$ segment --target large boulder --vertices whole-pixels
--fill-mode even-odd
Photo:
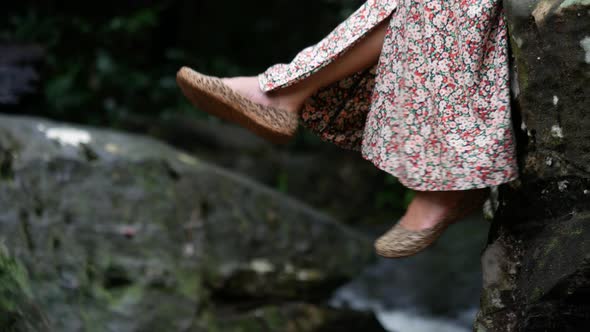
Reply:
[[[11,313],[0,321],[0,330],[31,331],[194,331],[211,331],[208,321],[215,326],[231,312],[233,316],[258,315],[257,309],[286,311],[279,303],[303,303],[296,316],[312,315],[313,328],[292,331],[316,331],[336,321],[335,311],[322,305],[333,290],[356,275],[372,258],[372,242],[328,217],[288,197],[149,138],[90,128],[57,123],[34,118],[0,116],[0,241],[5,248],[0,256],[0,281],[5,276],[14,286],[0,286],[0,312]],[[231,331],[248,331],[233,321]],[[286,313],[279,322],[289,322]]]
[[[514,101],[518,138],[521,173],[520,181],[500,188],[498,206],[488,244],[483,256],[484,286],[480,312],[475,326],[477,331],[587,331],[590,323],[590,211],[590,2],[586,0],[504,0],[508,17],[512,50],[514,55]]]

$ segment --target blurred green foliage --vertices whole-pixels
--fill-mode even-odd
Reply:
[[[17,112],[42,116],[59,120],[129,130],[126,119],[140,117],[145,120],[155,122],[172,116],[205,117],[204,113],[190,106],[179,92],[175,82],[175,73],[183,64],[219,76],[253,75],[278,62],[287,62],[301,49],[316,42],[337,25],[363,2],[359,0],[263,0],[256,2],[219,2],[184,0],[136,0],[121,2],[24,1],[10,3],[0,19],[0,43],[41,45],[45,52],[45,59],[40,65],[41,79],[39,96],[20,106]],[[404,208],[411,196],[393,177],[387,177],[384,186],[376,195],[375,204],[378,209]],[[295,148],[315,146],[320,141],[309,133],[302,133],[294,145]],[[279,190],[287,192],[289,187],[288,175],[279,173],[276,186]]]
[[[91,124],[116,127],[119,118],[129,112],[136,111],[145,115],[158,116],[167,112],[181,112],[190,110],[178,94],[174,79],[174,71],[171,60],[176,57],[180,61],[184,60],[182,51],[171,49],[166,50],[164,60],[155,65],[153,55],[143,53],[142,49],[151,42],[150,33],[157,28],[159,21],[160,7],[141,8],[127,14],[99,19],[82,15],[78,16],[69,13],[49,15],[42,9],[30,7],[11,16],[7,25],[3,27],[0,36],[4,42],[41,44],[45,51],[46,57],[41,70],[42,75],[41,96],[40,103],[32,105],[26,112],[44,115],[53,118]]]
[[[387,174],[385,178],[385,185],[383,189],[376,194],[375,205],[376,209],[392,209],[397,211],[406,209],[415,195],[415,192],[407,189],[405,187],[401,186],[397,179],[391,175]]]
[[[356,7],[361,1],[304,1],[298,4],[282,0],[264,1],[254,4],[235,1],[232,5],[199,1],[164,0],[158,1],[137,0],[126,2],[77,3],[72,1],[25,1],[9,4],[0,21],[0,43],[32,44],[41,44],[47,56],[42,66],[42,99],[22,112],[38,114],[58,119],[90,124],[117,127],[121,117],[133,113],[157,118],[168,114],[187,113],[203,116],[185,102],[178,92],[174,77],[179,66],[188,65],[220,76],[253,74],[262,70],[275,61],[288,61],[297,50],[316,41]],[[314,10],[315,18],[309,16],[309,10]]]

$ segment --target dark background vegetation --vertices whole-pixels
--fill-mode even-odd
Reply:
[[[25,49],[19,58],[33,66],[38,76],[27,83],[33,89],[16,100],[0,104],[0,110],[5,113],[36,115],[58,120],[150,134],[203,157],[206,151],[198,148],[203,126],[220,123],[186,103],[175,83],[175,73],[183,64],[217,76],[255,75],[276,62],[288,62],[299,50],[318,41],[363,2],[356,0],[267,0],[255,1],[132,0],[124,1],[9,1],[2,4],[3,9],[0,15],[0,45]],[[411,195],[390,176],[374,169],[357,155],[334,149],[302,130],[295,142],[280,150],[266,148],[267,168],[262,163],[245,168],[236,166],[235,159],[221,158],[220,145],[210,144],[209,156],[224,166],[234,168],[279,189],[295,195],[313,204],[335,211],[347,203],[353,210],[345,210],[340,216],[352,223],[369,215],[370,223],[376,220],[391,222],[393,217],[400,214]],[[337,156],[320,165],[306,165],[319,170],[301,173],[306,179],[297,180],[293,173],[299,167],[274,157],[277,153],[324,154],[326,149]],[[329,194],[340,190],[329,187],[342,182],[342,177],[351,178],[345,194]],[[307,187],[308,182],[316,184],[323,183],[323,190]],[[341,169],[349,161],[353,170]],[[273,174],[262,177],[261,172]],[[41,56],[26,56],[31,53]]]

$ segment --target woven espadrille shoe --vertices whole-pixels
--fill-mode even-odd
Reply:
[[[375,241],[375,250],[378,255],[389,258],[399,258],[413,255],[420,252],[435,242],[450,224],[450,223],[442,221],[433,227],[418,231],[406,229],[399,223],[386,233]]]
[[[398,223],[387,232],[376,240],[374,244],[375,250],[378,255],[388,258],[398,258],[405,257],[417,254],[431,245],[443,234],[447,227],[465,217],[483,204],[487,198],[489,193],[489,187],[476,193],[465,195],[460,201],[457,208],[450,213],[441,221],[432,227],[421,230],[410,230]]]
[[[296,113],[255,103],[236,92],[224,83],[220,78],[201,74],[187,67],[182,67],[177,74],[177,83],[184,94],[193,105],[211,114],[226,120],[234,122],[250,130],[256,134],[274,143],[287,143],[295,134],[298,127],[298,117]]]

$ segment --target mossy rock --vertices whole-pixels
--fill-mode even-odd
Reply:
[[[149,138],[93,128],[75,126],[32,118],[0,116],[0,161],[5,175],[0,180],[0,239],[12,254],[13,263],[6,264],[11,281],[5,290],[34,295],[34,304],[45,314],[47,326],[53,331],[140,331],[185,330],[216,301],[255,301],[261,304],[288,301],[323,301],[338,287],[359,273],[373,258],[371,241],[323,214],[282,194]],[[0,293],[0,303],[6,303],[4,319],[16,320],[16,327],[30,312],[28,296],[15,303],[15,293]]]
[[[331,332],[352,331],[375,332],[386,332],[372,313],[342,309],[338,309],[303,303],[286,303],[288,304],[266,306],[243,312],[224,313],[216,316],[224,319],[215,318],[211,319],[205,318],[200,323],[203,329],[210,332],[257,332],[261,331],[292,332]]]

